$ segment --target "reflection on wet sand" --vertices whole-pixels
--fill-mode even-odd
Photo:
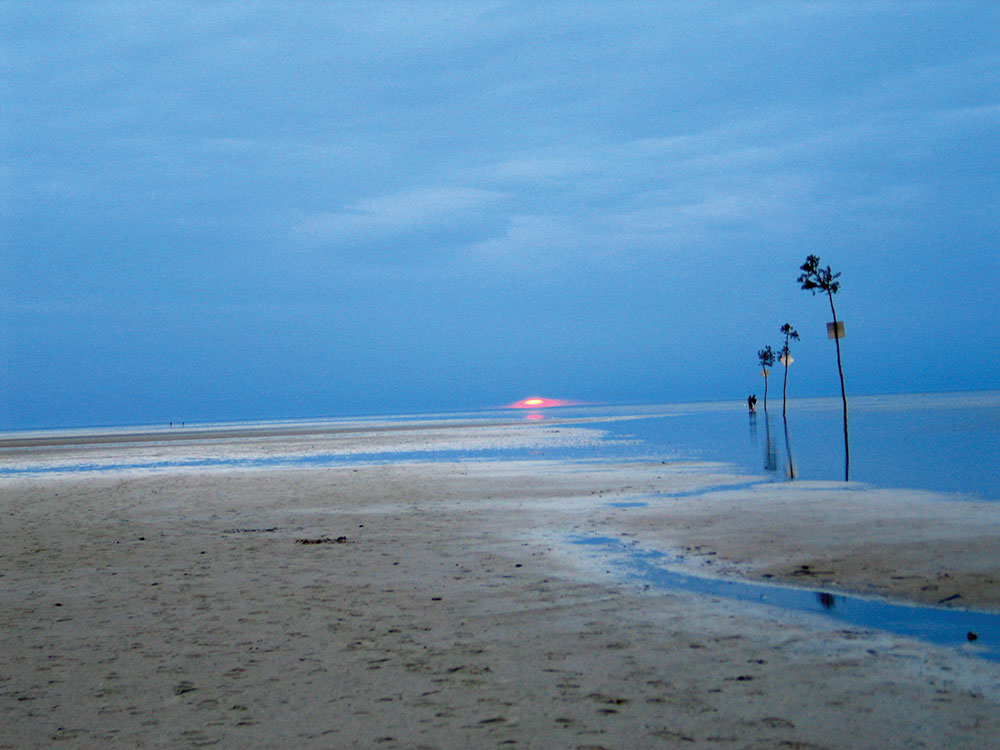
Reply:
[[[782,461],[777,450],[774,438],[771,432],[770,417],[765,412],[764,419],[765,442],[764,449],[764,467],[767,472],[777,473],[782,467]],[[787,417],[783,417],[784,436],[787,460],[784,465],[785,474],[788,479],[796,479],[797,473],[791,449],[788,422]],[[757,445],[757,429],[756,414],[751,412],[749,426],[752,445]]]
[[[765,422],[765,443],[764,468],[770,472],[776,472],[779,468],[779,461],[777,452],[771,432],[769,415],[765,414],[764,420]]]

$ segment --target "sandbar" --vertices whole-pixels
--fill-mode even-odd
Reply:
[[[692,571],[933,604],[1000,610],[1000,518],[995,505],[924,493],[817,482],[757,483],[718,465],[670,460],[621,463],[546,460],[544,447],[595,439],[594,426],[505,424],[444,424],[346,431],[129,440],[0,446],[0,466],[46,466],[50,471],[0,474],[0,748],[62,747],[545,748],[823,748],[1000,747],[1000,664],[977,657],[975,647],[949,648],[809,616],[688,593],[648,590],[567,540],[577,534],[598,534],[677,553]],[[291,451],[380,454],[387,459],[323,467],[169,466],[171,458],[272,455]],[[539,459],[393,461],[394,451],[536,445]],[[137,457],[165,462],[160,468],[100,470]]]

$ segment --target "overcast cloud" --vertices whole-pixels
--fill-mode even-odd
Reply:
[[[799,265],[810,252],[844,273],[837,308],[847,322],[845,369],[853,393],[996,388],[1000,379],[1000,326],[996,296],[1000,137],[1000,9],[994,2],[694,2],[653,3],[2,2],[2,216],[0,427],[347,414],[487,407],[532,395],[601,402],[739,399],[758,387],[755,353],[789,320],[803,335],[792,385],[798,395],[833,395],[840,389],[825,328],[830,308],[795,285]]]

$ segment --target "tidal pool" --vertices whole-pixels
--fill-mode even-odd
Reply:
[[[627,577],[641,581],[656,589],[689,592],[741,602],[754,602],[781,610],[812,613],[865,629],[880,630],[945,646],[960,647],[964,653],[1000,663],[1000,613],[922,606],[817,590],[697,575],[666,567],[680,563],[680,558],[660,551],[647,549],[609,537],[575,535],[568,538],[571,543],[593,548],[595,553],[607,559]]]

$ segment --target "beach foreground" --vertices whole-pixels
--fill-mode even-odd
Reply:
[[[1000,664],[975,657],[974,647],[949,648],[843,625],[831,620],[687,593],[647,590],[569,539],[580,534],[608,536],[680,553],[691,570],[922,602],[1000,610],[1000,520],[994,504],[941,499],[928,494],[805,482],[746,486],[717,467],[690,463],[574,464],[540,460],[363,464],[310,468],[187,468],[0,476],[0,580],[4,604],[0,617],[0,747],[120,747],[635,748],[639,747],[788,748],[1000,747]],[[3,461],[115,459],[115,455],[246,455],[310,449],[351,452],[485,441],[497,446],[587,439],[585,428],[523,427],[435,427],[206,439],[19,446],[6,451]]]

